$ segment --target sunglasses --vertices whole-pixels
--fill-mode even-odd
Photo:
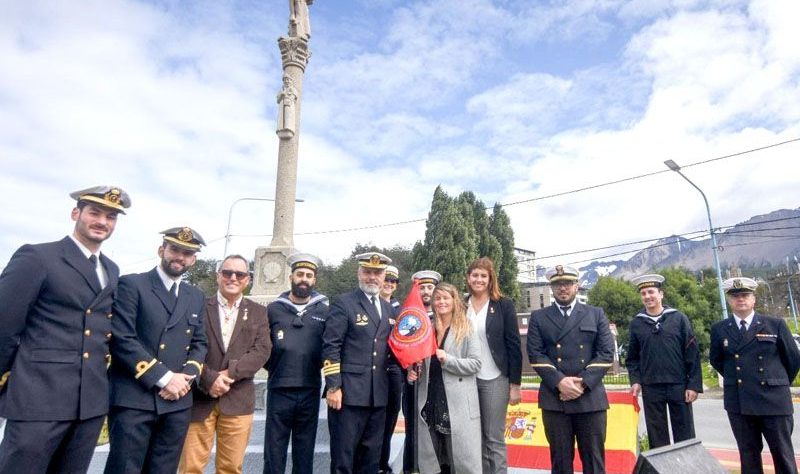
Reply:
[[[235,275],[237,279],[241,280],[249,276],[249,272],[245,272],[230,270],[224,270],[224,269],[219,272],[224,278],[230,279]]]
[[[397,279],[386,278],[384,282],[396,284],[400,281]]]

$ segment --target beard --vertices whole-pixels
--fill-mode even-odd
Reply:
[[[359,288],[365,293],[371,296],[378,295],[380,290],[380,285],[359,282]]]
[[[189,266],[184,265],[181,270],[176,270],[172,267],[171,262],[163,258],[162,257],[161,263],[161,267],[164,272],[168,275],[174,278],[181,276],[189,270]]]
[[[291,284],[291,294],[298,298],[303,299],[310,297],[313,290],[313,286],[301,283],[302,284],[297,284],[293,282]]]

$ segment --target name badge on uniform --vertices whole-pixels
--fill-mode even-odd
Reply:
[[[278,340],[282,340],[284,337],[284,333],[282,329],[281,329],[276,332],[276,337]]]
[[[729,346],[729,342],[727,338],[724,338],[723,341],[723,347],[726,348]]]
[[[754,336],[760,341],[774,342],[777,341],[778,334],[772,334],[758,333]]]
[[[363,326],[368,324],[369,323],[369,319],[367,315],[361,313],[357,313],[355,318],[355,322],[357,326]]]

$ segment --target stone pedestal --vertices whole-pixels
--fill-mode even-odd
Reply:
[[[290,288],[288,277],[290,273],[290,269],[287,263],[287,258],[294,250],[290,247],[271,247],[257,247],[255,254],[254,275],[251,293],[248,298],[258,303],[265,305],[276,299],[279,295]]]

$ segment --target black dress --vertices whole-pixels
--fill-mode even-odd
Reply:
[[[450,437],[451,431],[450,420],[441,364],[436,355],[430,357],[428,377],[428,390],[427,399],[421,413],[430,430],[434,450],[443,473],[449,473],[452,462],[452,449]],[[441,349],[443,344],[447,337],[449,331],[449,327],[445,333],[439,348]]]

